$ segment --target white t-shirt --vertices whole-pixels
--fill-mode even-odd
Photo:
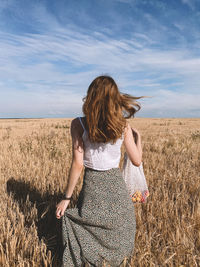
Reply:
[[[80,122],[84,130],[82,137],[84,144],[85,149],[84,150],[84,166],[92,169],[99,170],[108,170],[112,168],[116,168],[120,166],[119,165],[121,154],[121,146],[123,142],[124,134],[122,134],[122,138],[118,139],[114,145],[110,142],[105,144],[106,143],[102,143],[94,142],[96,143],[91,143],[89,139],[88,134],[84,126],[80,117],[79,118]]]

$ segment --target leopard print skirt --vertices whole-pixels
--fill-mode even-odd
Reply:
[[[120,168],[113,168],[109,170],[101,171],[85,168],[83,181],[83,185],[78,198],[77,207],[73,208],[69,208],[65,210],[64,216],[62,216],[62,236],[64,249],[62,261],[62,267],[72,267],[93,266],[102,267],[104,263],[108,263],[109,266],[116,267],[121,265],[126,257],[128,260],[133,254],[136,229],[136,225],[134,204],[128,194],[122,175]]]

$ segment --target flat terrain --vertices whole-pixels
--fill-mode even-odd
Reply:
[[[0,266],[25,266],[59,266],[62,248],[60,231],[61,221],[55,218],[55,205],[60,199],[60,195],[66,185],[71,162],[71,146],[70,127],[71,119],[1,119],[0,124],[0,233]],[[143,165],[150,193],[147,203],[143,204],[135,204],[137,228],[134,254],[130,263],[124,262],[124,266],[173,266],[177,267],[190,266],[200,266],[200,163],[200,119],[178,119],[137,118],[129,120],[130,124],[141,132],[143,151]],[[73,199],[68,208],[74,207],[81,189],[83,176],[83,171],[73,194]],[[120,164],[122,168],[124,147],[122,146],[122,155]]]

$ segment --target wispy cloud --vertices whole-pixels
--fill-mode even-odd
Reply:
[[[195,9],[195,1],[193,0],[182,0],[182,3],[187,5],[187,6],[193,10]]]
[[[191,49],[187,44],[187,40],[183,39],[180,32],[175,32],[179,41],[175,46],[164,42],[169,27],[158,21],[155,16],[144,11],[143,20],[147,21],[152,27],[150,31],[136,29],[127,36],[122,34],[121,38],[113,36],[112,32],[103,27],[93,32],[85,31],[73,23],[68,27],[64,25],[48,10],[44,4],[40,3],[31,13],[30,26],[37,18],[38,25],[33,32],[26,32],[22,33],[0,30],[0,58],[1,62],[0,67],[0,90],[1,94],[0,105],[1,116],[8,114],[32,114],[44,116],[74,116],[81,112],[82,98],[85,94],[90,83],[97,75],[106,74],[112,75],[119,85],[120,90],[135,95],[148,95],[154,97],[143,100],[143,108],[139,115],[152,116],[163,116],[169,114],[176,116],[199,116],[199,107],[200,97],[199,90],[200,78],[199,74],[200,64],[200,55],[198,51],[199,40],[192,44],[195,49]],[[181,30],[183,29],[182,23],[174,21],[174,25]],[[168,35],[173,36],[174,32]]]

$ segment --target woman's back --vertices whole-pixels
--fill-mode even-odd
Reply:
[[[94,143],[90,142],[86,128],[83,122],[83,118],[79,117],[79,119],[83,129],[82,140],[83,138],[84,148],[84,160],[83,158],[84,166],[86,167],[97,170],[108,170],[112,168],[117,168],[119,165],[121,154],[121,146],[123,142],[124,134],[122,134],[122,138],[118,139],[114,145],[112,142],[105,143],[101,142],[101,143],[94,142]]]
[[[141,159],[140,139],[138,142],[137,147],[134,141],[131,128],[126,119],[134,115],[136,108],[135,97],[125,94],[120,93],[115,82],[111,77],[105,76],[99,76],[89,86],[82,110],[85,117],[78,117],[72,121],[71,126],[72,145],[73,153],[68,185],[66,191],[67,200],[61,201],[57,208],[59,219],[60,210],[65,212],[62,221],[62,237],[64,249],[62,262],[64,267],[82,266],[86,263],[93,266],[102,266],[104,260],[112,266],[116,267],[121,265],[124,259],[132,255],[134,247],[134,242],[136,230],[136,223],[134,207],[127,190],[126,185],[119,167],[121,152],[121,146],[124,140],[125,149],[133,164],[139,164]],[[71,195],[82,171],[83,165],[85,166],[82,189],[81,189],[77,203],[77,207],[66,210],[66,203]],[[129,115],[124,117],[123,111]]]

